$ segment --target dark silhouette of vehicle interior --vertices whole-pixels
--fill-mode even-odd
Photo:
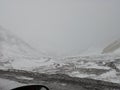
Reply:
[[[45,86],[41,85],[27,85],[29,86],[24,86],[13,89],[11,90],[49,90],[49,88]]]

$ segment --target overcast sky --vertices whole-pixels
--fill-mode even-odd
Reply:
[[[47,52],[53,55],[63,55],[61,54],[70,55],[74,55],[79,54],[83,51],[90,47],[98,47],[110,42],[111,41],[115,39],[120,38],[120,0],[0,0],[0,25],[7,29],[11,30],[14,33],[37,49]]]

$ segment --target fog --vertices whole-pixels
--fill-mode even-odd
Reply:
[[[21,38],[35,48],[39,50],[50,54],[54,56],[59,55],[57,56],[66,55],[78,55],[90,47],[100,47],[104,45],[108,44],[113,40],[120,38],[120,0],[0,0],[0,25],[7,29],[11,31],[19,37]]]

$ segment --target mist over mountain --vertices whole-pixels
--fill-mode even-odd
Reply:
[[[28,58],[32,57],[36,57],[45,56],[45,54],[41,52],[42,53],[38,52],[28,44],[20,39],[14,35],[9,31],[4,29],[5,28],[0,27],[0,41],[1,55],[6,56],[10,57],[8,56],[12,55],[11,56],[15,54],[15,56],[30,57]]]
[[[111,42],[107,43],[106,42],[102,43],[101,44],[101,45],[97,46],[92,46],[83,51],[80,55],[88,56],[89,55],[98,55],[111,54],[120,54],[120,39],[116,39],[118,40],[111,40]],[[103,47],[102,45],[103,44]]]
[[[51,62],[52,61],[50,57],[43,53],[38,51],[33,48],[28,44],[14,35],[9,31],[1,27],[0,28],[0,65],[3,69],[4,66],[4,68],[8,68],[9,70],[9,68],[24,69],[26,68],[27,69],[33,68],[35,65],[35,67],[40,66],[44,64],[47,64]]]
[[[72,77],[89,78],[96,79],[100,80],[113,82],[120,83],[120,78],[119,80],[120,74],[119,75],[120,69],[120,54],[119,56],[120,48],[120,44],[119,40],[113,42],[104,47],[96,47],[90,48],[87,52],[89,51],[90,54],[86,54],[83,56],[72,56],[63,58],[55,57],[57,58],[52,58],[41,52],[39,52],[37,51],[25,42],[20,39],[7,30],[1,27],[0,28],[0,69],[9,70],[18,70],[33,71],[41,73],[58,74],[64,74],[68,75]]]
[[[102,52],[103,54],[108,53],[120,53],[118,50],[120,50],[120,39],[116,40],[108,45],[108,46],[104,48]]]

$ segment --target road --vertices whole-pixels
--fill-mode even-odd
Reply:
[[[47,86],[50,90],[120,90],[120,85],[118,84],[117,84],[106,82],[95,80],[90,79],[74,78],[70,77],[66,75],[53,75],[41,74],[33,72],[19,71],[14,70],[12,71],[8,71],[0,70],[0,90],[8,90],[18,87],[26,85],[43,85]]]

